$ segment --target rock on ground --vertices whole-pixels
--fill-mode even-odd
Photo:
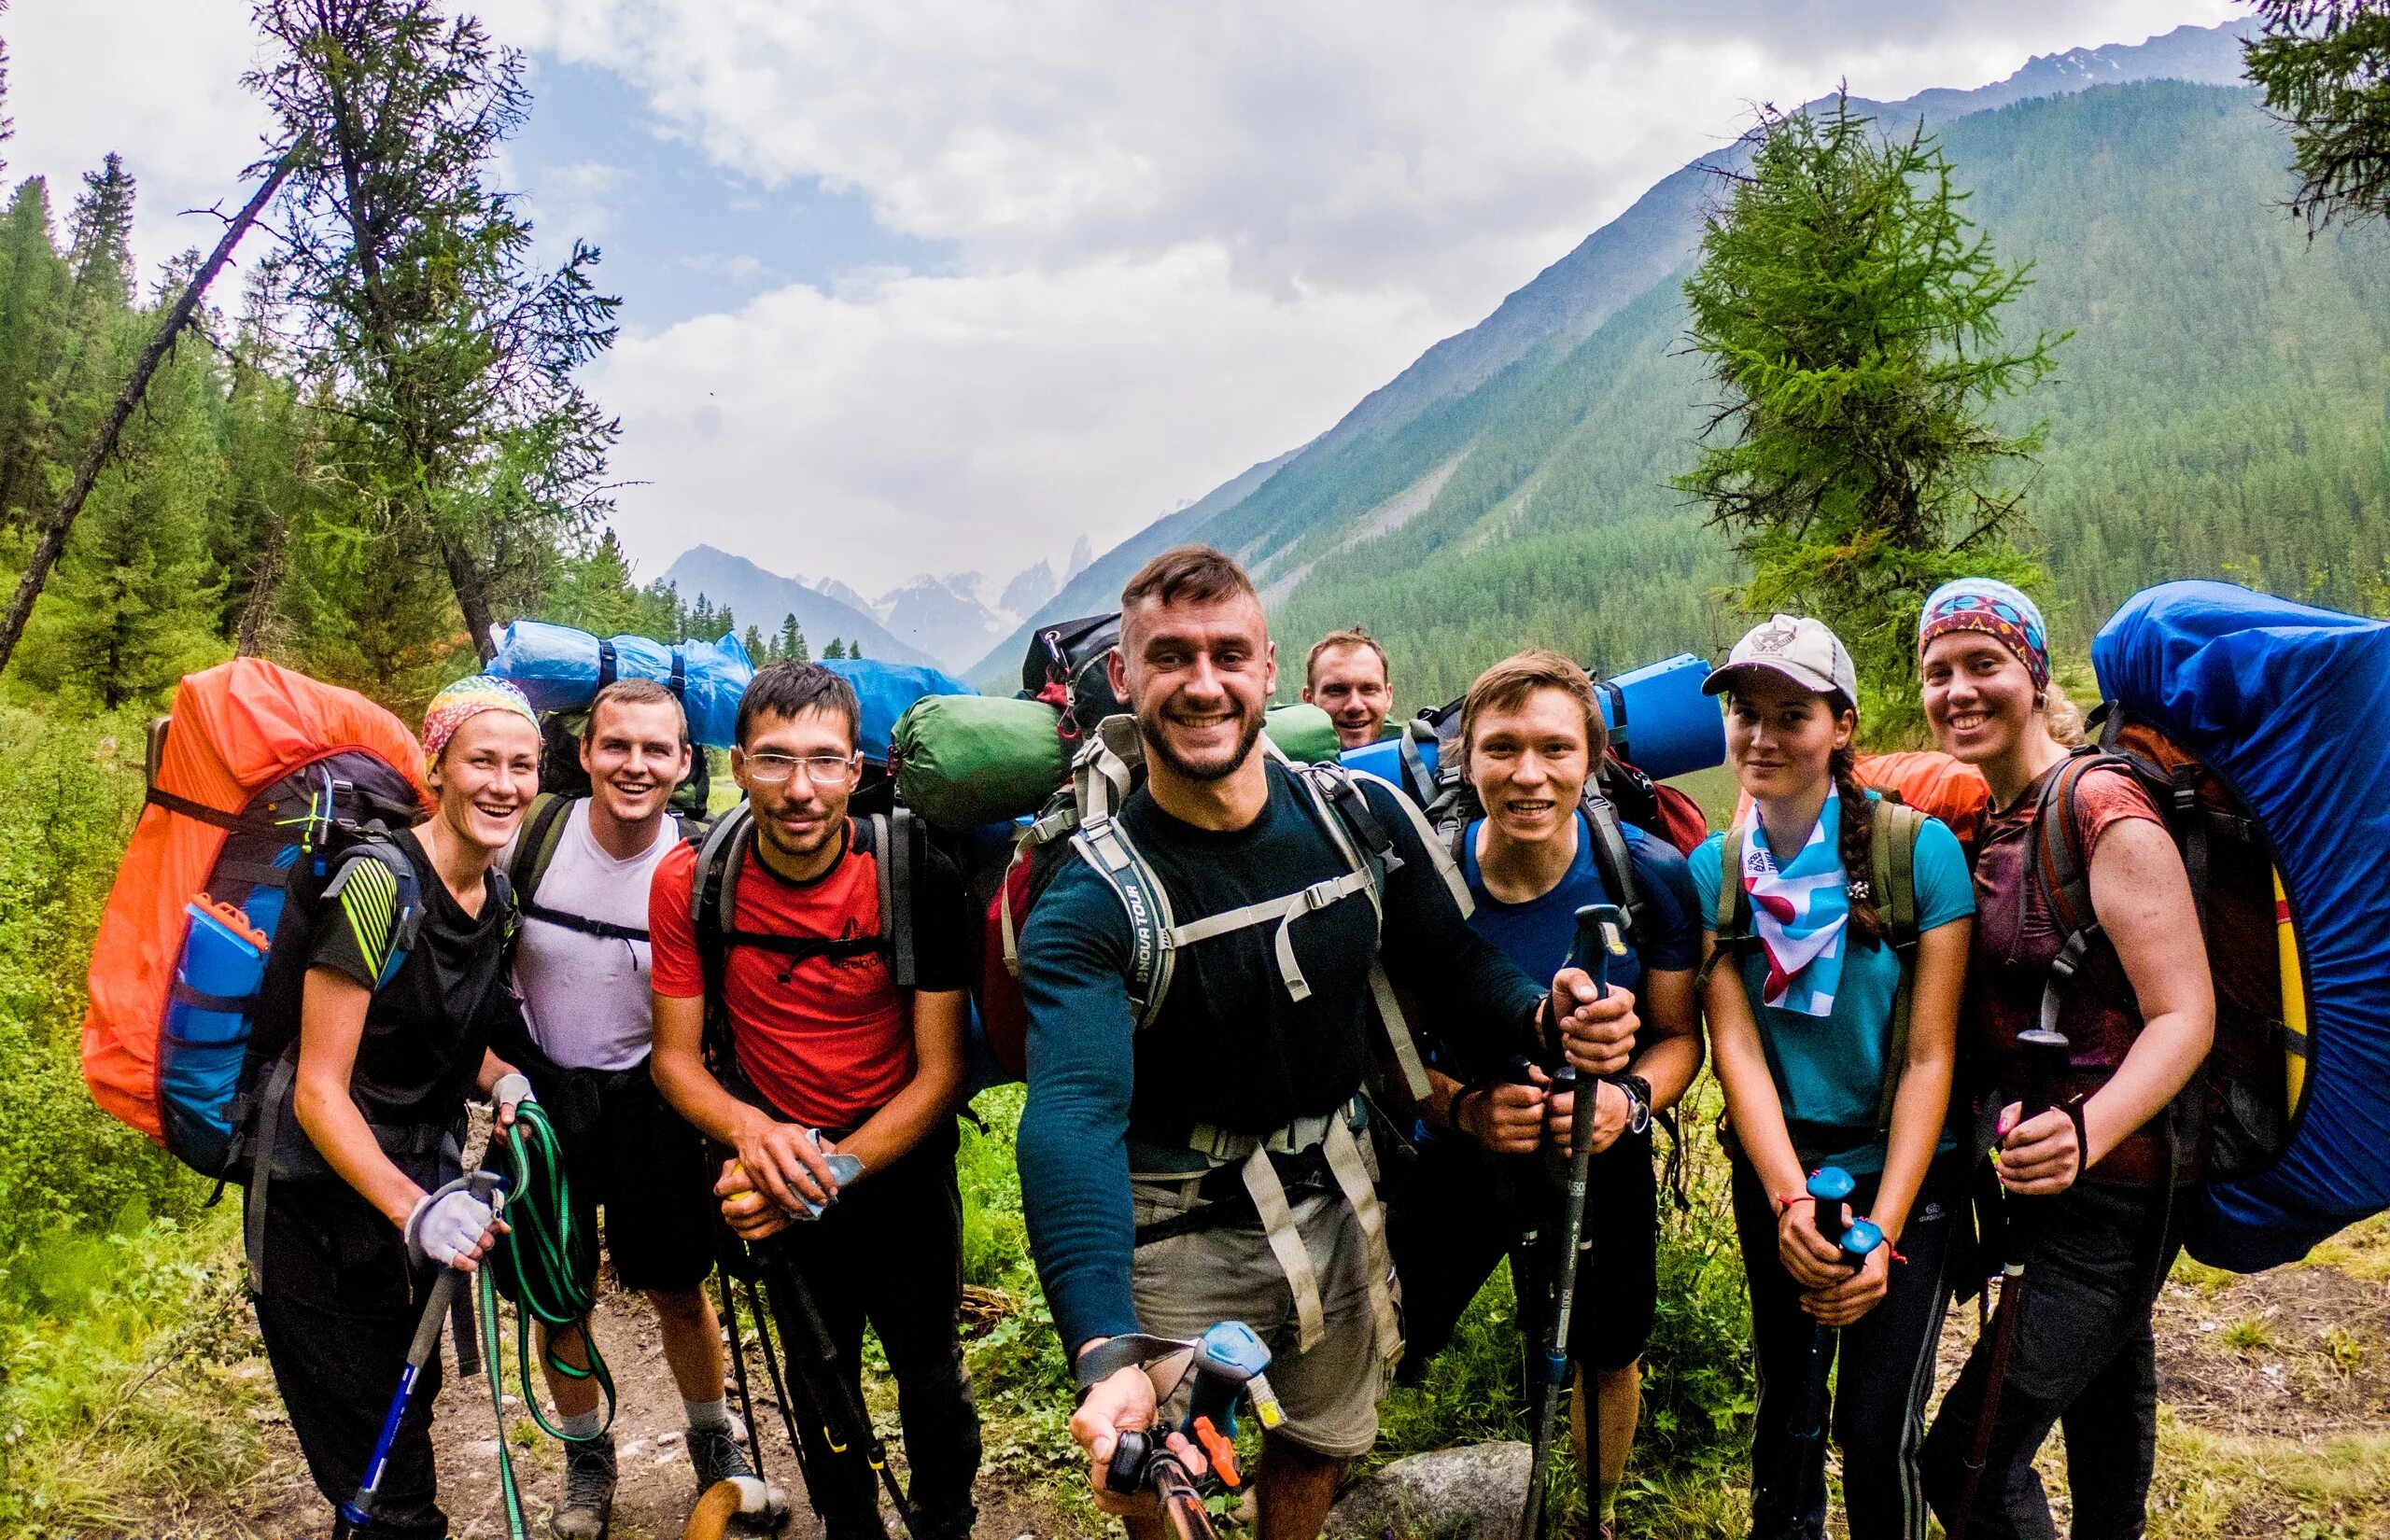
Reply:
[[[1531,1461],[1529,1446],[1516,1440],[1447,1448],[1391,1462],[1351,1488],[1336,1504],[1326,1527],[1329,1540],[1498,1540],[1515,1533]]]

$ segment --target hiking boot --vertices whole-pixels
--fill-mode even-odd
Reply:
[[[563,1497],[550,1519],[550,1532],[555,1540],[606,1540],[617,1478],[616,1451],[610,1432],[588,1441],[565,1443],[566,1477]]]
[[[756,1475],[736,1426],[686,1431],[685,1436],[700,1495],[722,1480],[737,1477],[752,1477]],[[777,1482],[766,1484],[766,1513],[761,1522],[763,1527],[777,1530],[785,1522],[790,1511],[789,1498]]]

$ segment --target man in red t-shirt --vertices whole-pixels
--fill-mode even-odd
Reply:
[[[775,1269],[789,1268],[816,1300],[860,1406],[860,1351],[866,1320],[877,1332],[898,1386],[917,1540],[968,1535],[981,1439],[957,1330],[962,1283],[955,1112],[963,1099],[973,920],[965,887],[949,862],[929,851],[893,902],[909,903],[917,961],[915,988],[899,990],[891,973],[877,861],[846,811],[859,772],[857,697],[842,677],[819,665],[780,663],[759,671],[742,698],[730,765],[753,814],[727,931],[720,997],[740,1085],[729,1090],[706,1068],[707,976],[690,903],[697,851],[682,846],[654,873],[650,907],[655,1035],[652,1071],[666,1099],[710,1139],[735,1151],[718,1187],[726,1222]],[[874,1476],[856,1449],[831,1449],[819,1407],[802,1418],[810,1498],[830,1540],[885,1539]],[[841,1186],[823,1157],[835,1151],[860,1159],[863,1172]],[[775,1286],[785,1337],[791,1300]],[[791,952],[774,941],[829,943]]]

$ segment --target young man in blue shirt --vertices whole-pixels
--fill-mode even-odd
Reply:
[[[1488,668],[1465,695],[1455,750],[1483,814],[1461,832],[1457,858],[1475,906],[1469,925],[1531,975],[1555,971],[1569,957],[1579,906],[1635,903],[1629,957],[1611,959],[1609,980],[1637,996],[1643,1025],[1626,1073],[1599,1083],[1585,1266],[1579,1273],[1570,1354],[1581,1369],[1572,1419],[1579,1468],[1587,1466],[1586,1390],[1592,1388],[1598,1419],[1598,1520],[1606,1534],[1639,1412],[1640,1359],[1653,1322],[1658,1214],[1651,1122],[1682,1097],[1704,1058],[1694,987],[1702,936],[1687,862],[1671,847],[1636,828],[1621,826],[1625,882],[1613,884],[1597,856],[1597,833],[1582,801],[1608,743],[1588,675],[1568,658],[1530,650]],[[1574,1095],[1548,1096],[1541,1068],[1516,1078],[1463,1084],[1437,1057],[1414,1167],[1392,1218],[1392,1253],[1406,1289],[1406,1379],[1421,1375],[1497,1263],[1509,1253],[1528,1354],[1537,1354],[1547,1333],[1560,1226],[1556,1193],[1537,1151],[1567,1152]]]
[[[1120,1434],[1155,1423],[1156,1401],[1133,1333],[1187,1338],[1219,1320],[1244,1320],[1269,1342],[1286,1422],[1268,1435],[1257,1492],[1267,1540],[1305,1540],[1320,1532],[1344,1463],[1374,1443],[1381,1365],[1398,1354],[1379,1211],[1353,1136],[1358,1093],[1371,1053],[1370,973],[1377,959],[1438,1011],[1448,1050],[1480,1072],[1541,1043],[1564,1040],[1572,1061],[1594,1075],[1624,1070],[1637,1024],[1627,991],[1600,1000],[1582,971],[1560,972],[1549,994],[1467,928],[1443,860],[1403,798],[1381,782],[1357,788],[1399,862],[1383,884],[1356,886],[1334,819],[1302,778],[1262,754],[1259,731],[1277,675],[1261,605],[1244,571],[1219,552],[1187,546],[1155,558],[1127,584],[1111,684],[1132,708],[1148,777],[1114,818],[1157,875],[1177,928],[1303,895],[1281,920],[1227,927],[1174,948],[1175,983],[1142,1029],[1129,996],[1138,934],[1120,899],[1089,861],[1068,857],[1029,917],[1019,951],[1029,1019],[1029,1094],[1018,1139],[1025,1212],[1042,1283],[1083,1393],[1072,1432],[1089,1455],[1099,1503],[1127,1518],[1134,1536],[1159,1534],[1159,1514],[1104,1492],[1101,1477]]]

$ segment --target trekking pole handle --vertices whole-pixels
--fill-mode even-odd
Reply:
[[[1814,1223],[1819,1234],[1833,1244],[1841,1245],[1849,1225],[1847,1202],[1856,1184],[1852,1177],[1840,1167],[1825,1166],[1811,1173],[1806,1184],[1807,1195],[1813,1200]]]
[[[1617,905],[1604,903],[1582,905],[1575,912],[1576,930],[1567,965],[1583,970],[1594,977],[1598,998],[1607,996],[1611,961],[1627,955],[1625,915]]]
[[[2020,1097],[2022,1119],[2031,1119],[2052,1107],[2051,1085],[2058,1073],[2066,1067],[2072,1043],[2063,1033],[2035,1027],[2017,1032],[2017,1043],[2022,1054],[2022,1093]]]

